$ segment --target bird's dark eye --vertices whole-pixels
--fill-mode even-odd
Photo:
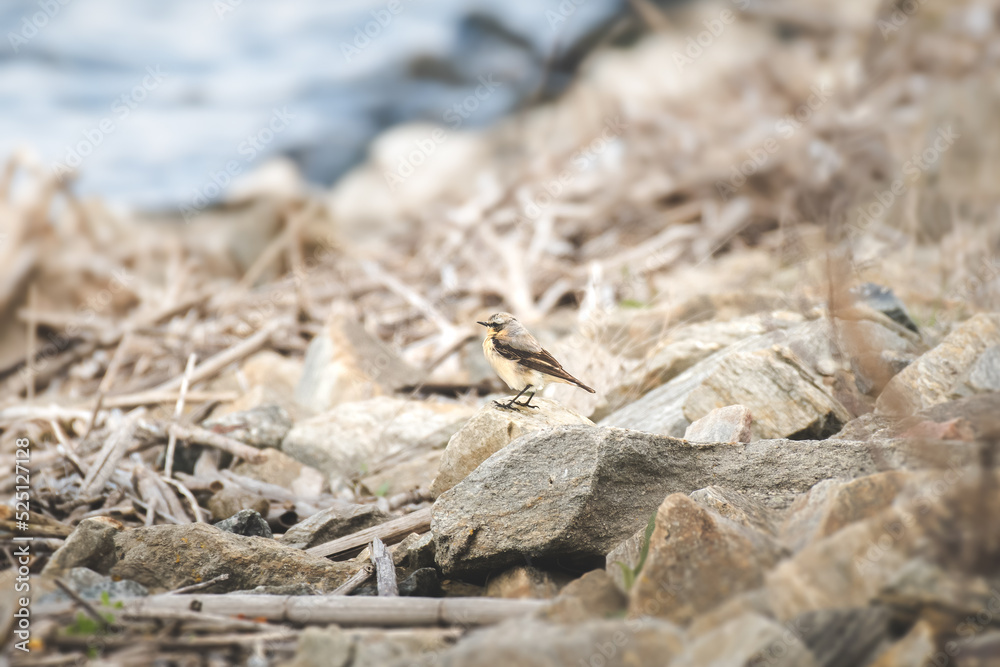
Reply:
[[[492,323],[491,323],[490,327],[494,330],[497,331],[501,330],[503,327],[502,323],[496,322]]]

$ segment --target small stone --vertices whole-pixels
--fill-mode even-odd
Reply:
[[[240,511],[228,518],[213,524],[219,529],[239,535],[246,536],[257,536],[267,538],[273,538],[271,529],[267,522],[257,511],[250,509],[240,510]]]
[[[117,561],[110,575],[135,580],[152,590],[172,590],[227,574],[229,578],[213,585],[211,592],[216,593],[250,589],[260,586],[278,586],[299,583],[313,584],[324,592],[330,592],[345,582],[361,567],[359,563],[330,561],[283,545],[272,539],[239,536],[203,523],[180,525],[163,525],[130,529],[116,535],[112,552]]]
[[[287,411],[280,406],[271,404],[206,420],[202,423],[205,428],[258,448],[278,448],[292,426],[292,421]]]
[[[506,598],[529,598],[546,599],[554,597],[558,591],[558,587],[549,574],[530,566],[522,566],[509,569],[490,579],[487,585],[485,595],[489,597]]]
[[[703,417],[693,422],[685,431],[684,439],[693,442],[717,442],[722,443],[737,442],[750,443],[752,416],[750,410],[740,405],[733,405],[715,409]]]
[[[287,530],[278,540],[284,545],[298,549],[307,549],[384,522],[391,517],[374,505],[366,504],[354,504],[335,500],[333,505],[316,513]]]
[[[94,517],[82,520],[60,548],[56,550],[41,572],[45,575],[58,576],[72,568],[85,567],[105,575],[115,563],[114,548],[114,537],[124,529],[123,524],[108,517]]]
[[[207,505],[214,519],[218,521],[231,517],[241,511],[247,509],[256,511],[260,515],[267,516],[270,509],[270,502],[261,495],[233,486],[226,486],[209,497]]]
[[[523,435],[546,427],[566,425],[594,425],[590,420],[552,400],[537,397],[531,402],[539,408],[534,410],[523,408],[508,410],[490,403],[482,408],[456,433],[449,440],[440,464],[440,469],[430,489],[431,495],[436,497],[459,482],[490,456]]]

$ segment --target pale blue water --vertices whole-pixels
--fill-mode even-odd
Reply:
[[[434,0],[347,0],[280,2],[257,0],[8,0],[0,5],[3,43],[0,52],[0,160],[22,145],[33,149],[47,168],[80,164],[76,191],[143,208],[170,208],[189,201],[212,174],[235,162],[244,174],[276,154],[294,158],[311,182],[327,185],[362,158],[370,138],[389,125],[419,118],[443,123],[446,111],[475,92],[481,76],[500,83],[461,121],[466,128],[486,124],[524,103],[540,87],[547,59],[560,55],[624,11],[624,0]],[[549,93],[564,85],[569,73],[557,70],[547,80]]]

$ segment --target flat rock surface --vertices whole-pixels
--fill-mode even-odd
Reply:
[[[276,586],[299,583],[312,584],[327,593],[346,581],[362,564],[355,562],[332,562],[280,544],[273,539],[239,536],[202,523],[182,525],[165,525],[133,529],[117,534],[114,541],[114,553],[117,563],[111,570],[111,575],[135,581],[152,590],[171,590],[226,574],[230,578],[214,585],[210,592],[217,593],[249,589],[259,586]]]

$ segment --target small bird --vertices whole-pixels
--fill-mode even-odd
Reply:
[[[508,386],[520,392],[507,403],[493,402],[498,406],[511,410],[513,406],[538,408],[529,404],[536,392],[550,382],[573,384],[591,393],[595,391],[569,374],[551,354],[542,348],[538,342],[514,316],[504,311],[493,315],[486,321],[476,322],[488,328],[487,334],[483,344],[484,355],[493,369]],[[516,403],[517,399],[530,389],[530,394],[524,403]]]

